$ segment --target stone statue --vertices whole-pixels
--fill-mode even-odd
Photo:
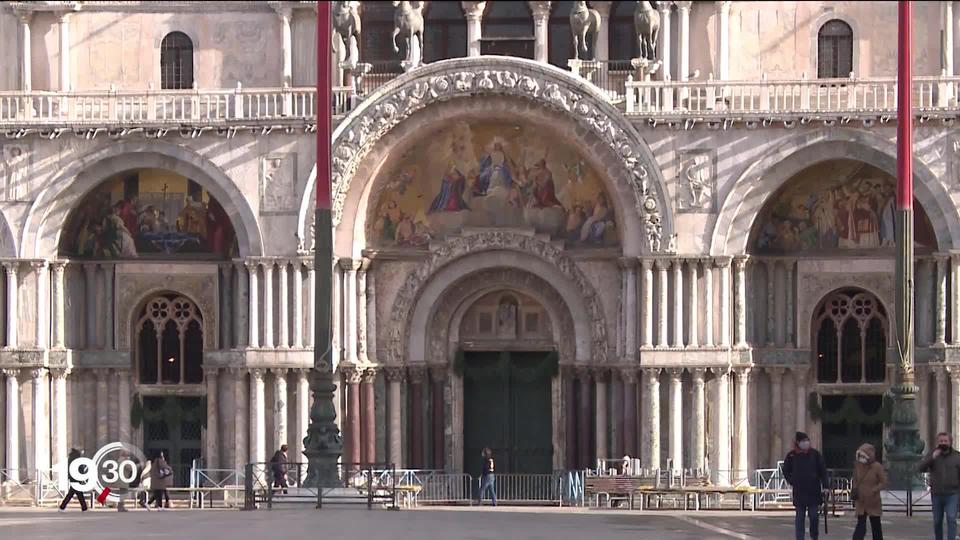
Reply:
[[[334,33],[334,41],[333,46],[338,50],[338,57],[340,65],[355,66],[359,60],[359,52],[358,45],[361,39],[361,20],[358,10],[360,1],[334,1],[332,8],[332,21]]]
[[[655,9],[650,1],[641,0],[634,15],[634,22],[637,35],[638,45],[640,53],[640,57],[652,61],[657,59],[656,45],[660,28],[660,15]]]
[[[572,34],[574,49],[574,59],[580,59],[581,55],[585,60],[590,55],[595,55],[596,51],[596,42],[601,22],[600,14],[597,10],[588,8],[585,0],[575,1],[570,13],[570,25]],[[587,39],[588,33],[591,37],[591,44],[588,54]]]
[[[409,69],[419,66],[422,60],[423,31],[424,27],[423,11],[424,1],[405,1],[394,1],[393,4],[396,8],[394,18],[394,28],[392,37],[394,51],[399,53],[399,47],[396,40],[401,33],[406,41],[406,56],[404,68]]]

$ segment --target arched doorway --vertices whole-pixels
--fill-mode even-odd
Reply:
[[[136,405],[141,419],[143,437],[142,448],[150,459],[162,452],[174,471],[174,485],[187,486],[189,472],[193,460],[201,457],[202,432],[206,422],[206,411],[203,382],[203,324],[201,312],[192,300],[182,295],[168,292],[152,296],[144,304],[134,324],[134,345],[132,352],[138,390]]]
[[[455,360],[454,368],[463,378],[463,402],[464,470],[472,473],[482,469],[481,450],[489,446],[497,457],[498,471],[506,473],[550,473],[553,469],[552,415],[551,386],[558,367],[558,356],[555,351],[550,319],[546,310],[532,297],[511,291],[499,291],[479,297],[464,313],[459,328],[460,351]]]
[[[888,386],[886,357],[890,333],[888,314],[879,299],[871,293],[858,288],[845,288],[829,294],[821,302],[815,311],[812,325],[814,361],[819,401],[810,405],[822,424],[822,451],[828,468],[847,469],[851,467],[856,449],[862,442],[873,444],[881,458],[884,425],[887,413],[883,395]]]

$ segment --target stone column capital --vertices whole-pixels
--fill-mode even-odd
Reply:
[[[343,363],[338,368],[343,377],[346,384],[359,384],[362,379],[363,370],[352,364]]]
[[[429,373],[431,381],[435,383],[441,383],[446,381],[448,372],[448,366],[444,365],[435,365],[429,367]]]
[[[227,370],[238,379],[241,379],[245,377],[247,373],[247,369],[242,367],[231,367]]]
[[[98,381],[106,379],[110,373],[110,368],[95,368],[91,370],[92,372],[98,380]]]
[[[481,20],[486,5],[486,1],[461,1],[460,4],[465,16],[468,21],[473,20]]]
[[[219,375],[220,368],[216,367],[204,367],[203,370],[204,378],[206,379],[210,377],[215,377]]]
[[[19,271],[20,261],[12,260],[6,260],[1,263],[4,269],[9,272],[13,272],[15,274]]]
[[[949,366],[947,369],[948,372],[952,381],[956,384],[960,381],[960,366]]]
[[[765,369],[768,374],[772,377],[777,377],[773,380],[779,381],[785,373],[786,368],[782,366],[769,366],[765,368]]]
[[[385,376],[388,382],[403,382],[406,377],[406,371],[403,367],[397,366],[388,366],[382,369],[384,369]]]
[[[274,375],[278,377],[285,377],[287,373],[289,370],[288,368],[280,367],[273,367],[275,368],[270,368],[270,372]]]
[[[593,376],[592,370],[590,366],[577,366],[574,368],[577,379],[585,383],[589,383]]]
[[[665,14],[665,17],[669,17],[672,7],[673,1],[667,1],[665,2],[658,2],[657,10],[662,14]]]
[[[681,382],[683,373],[685,368],[669,368],[666,370],[672,382]]]
[[[631,270],[637,266],[637,259],[632,257],[622,257],[618,259],[618,264],[619,268],[626,270]]]
[[[638,379],[638,375],[637,368],[633,366],[623,367],[619,368],[619,374],[624,383],[635,384]]]
[[[50,368],[50,373],[52,378],[57,379],[66,378],[71,372],[70,368],[60,367],[56,367],[54,368]]]
[[[24,25],[28,25],[30,24],[34,14],[34,10],[29,10],[18,7],[12,8],[12,13],[16,16],[19,22]]]
[[[655,381],[658,382],[662,368],[656,367],[654,368],[643,368],[642,370],[644,375],[647,379],[649,384]]]
[[[731,262],[731,258],[728,256],[721,257],[717,257],[713,258],[714,265],[719,268],[724,268],[730,266]]]
[[[369,366],[362,369],[361,377],[363,384],[374,384],[375,382],[378,370],[376,367]]]
[[[423,383],[426,377],[427,367],[420,365],[422,366],[410,366],[407,368],[409,381],[412,384],[418,385]]]
[[[701,385],[706,381],[704,381],[707,370],[707,368],[701,367],[697,367],[690,369],[690,370],[694,384]]]
[[[738,377],[741,384],[745,384],[749,381],[752,371],[752,366],[743,366],[741,367],[735,367],[734,370]]]
[[[654,260],[655,267],[659,271],[664,271],[670,268],[671,264],[671,261],[667,259],[658,258]]]
[[[719,10],[729,12],[731,6],[732,0],[718,0],[714,2]]]
[[[66,261],[54,260],[49,263],[53,271],[56,273],[62,274],[65,270],[67,263]]]
[[[112,368],[112,374],[118,378],[124,378],[130,375],[130,368]]]
[[[749,258],[745,256],[740,257],[734,257],[733,262],[734,267],[738,272],[744,270],[747,264]]]
[[[253,259],[245,259],[242,263],[247,269],[248,271],[252,272],[256,272],[259,268],[261,261]]]
[[[30,369],[30,374],[31,378],[35,380],[40,379],[47,373],[47,369],[42,367],[35,367]]]
[[[544,20],[549,18],[552,1],[537,1],[531,0],[527,2],[536,22],[538,20]]]
[[[644,258],[639,260],[641,267],[645,270],[650,270],[652,269],[654,264],[654,259]]]
[[[343,258],[338,261],[338,263],[341,269],[345,271],[356,271],[361,268],[362,264],[362,260],[360,259]]]
[[[594,380],[599,383],[607,382],[607,380],[610,374],[610,368],[605,366],[590,366],[590,372]]]
[[[264,368],[254,368],[249,371],[251,376],[252,380],[258,383],[262,383],[265,372]]]
[[[258,260],[258,264],[263,268],[265,272],[270,271],[272,272],[277,262],[276,258],[270,257],[263,257]]]
[[[48,264],[49,263],[45,260],[32,260],[34,261],[30,261],[30,265],[33,269],[38,271],[44,269]]]
[[[725,375],[729,375],[731,369],[727,366],[714,366],[709,368],[710,372],[714,374],[715,377],[720,377]]]
[[[20,369],[16,368],[6,368],[1,370],[4,376],[8,378],[14,378],[14,379],[18,378],[20,373]]]
[[[315,267],[315,263],[313,259],[309,258],[310,259],[301,259],[300,261],[308,271],[314,271]]]
[[[589,7],[596,10],[602,18],[608,18],[610,14],[612,8],[613,0],[607,1],[591,0],[589,3]]]

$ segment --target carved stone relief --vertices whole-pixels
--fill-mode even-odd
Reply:
[[[31,158],[29,151],[29,146],[25,144],[9,143],[0,146],[0,157],[2,161],[0,169],[0,179],[2,179],[2,197],[7,201],[21,201],[26,200],[27,192],[27,184]]]
[[[944,155],[949,156],[948,165],[949,182],[953,189],[960,189],[960,136],[955,136],[948,139],[946,145],[948,146]]]
[[[261,212],[277,212],[292,211],[296,206],[295,186],[297,153],[276,153],[260,157],[260,176]]]
[[[206,274],[196,273],[125,273],[122,265],[118,265],[116,278],[115,321],[115,333],[119,350],[130,350],[132,339],[130,333],[135,318],[139,315],[136,310],[147,296],[160,292],[169,291],[186,296],[195,302],[200,309],[203,322],[204,350],[215,350],[219,331],[219,297],[217,267],[213,265],[211,273]]]
[[[676,197],[678,213],[709,213],[715,211],[716,173],[716,162],[715,151],[708,149],[695,149],[679,151],[679,170],[678,185]]]

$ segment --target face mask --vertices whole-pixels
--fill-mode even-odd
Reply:
[[[857,457],[857,461],[862,464],[866,464],[870,461],[869,460],[866,456],[862,456],[862,455]]]
[[[938,449],[942,452],[947,452],[950,448],[950,446],[946,444],[940,444],[938,447]]]
[[[798,447],[802,450],[809,450],[811,445],[810,441],[806,440],[798,443]]]

